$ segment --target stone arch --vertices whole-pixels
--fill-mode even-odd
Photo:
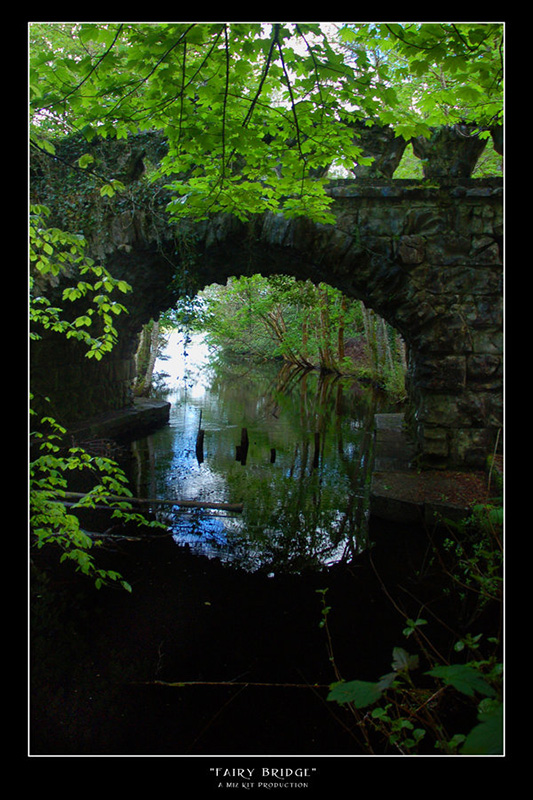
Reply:
[[[330,188],[335,224],[318,224],[306,218],[287,218],[280,214],[261,214],[245,222],[229,215],[217,215],[201,222],[187,221],[171,226],[163,213],[167,198],[164,193],[141,195],[142,183],[130,204],[107,202],[100,215],[96,236],[89,242],[90,252],[107,266],[113,276],[126,279],[133,287],[126,316],[118,318],[119,343],[109,358],[89,365],[73,343],[46,339],[33,348],[32,381],[37,394],[53,396],[57,415],[68,422],[108,410],[122,408],[132,402],[133,358],[141,325],[172,305],[183,291],[193,292],[213,282],[223,283],[231,275],[280,273],[333,285],[348,296],[361,299],[399,331],[408,346],[410,419],[422,462],[432,466],[481,466],[492,449],[502,422],[503,343],[502,338],[502,189],[500,180],[472,181],[464,176],[449,183],[434,184],[374,178],[331,182]]]

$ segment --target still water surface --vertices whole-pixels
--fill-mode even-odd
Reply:
[[[305,374],[281,363],[228,362],[209,347],[202,335],[187,336],[174,330],[156,367],[159,395],[171,403],[169,425],[133,443],[135,495],[145,497],[220,503],[243,503],[242,513],[204,509],[184,510],[172,505],[157,514],[170,528],[176,544],[248,571],[297,572],[304,568],[329,566],[349,557],[364,545],[373,415],[384,406],[373,390],[354,381],[312,371]],[[198,431],[205,431],[198,447]],[[239,447],[245,441],[245,452]]]

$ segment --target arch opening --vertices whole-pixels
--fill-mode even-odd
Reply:
[[[153,365],[154,349],[157,345],[157,331],[178,326],[204,331],[212,344],[234,357],[248,359],[281,361],[301,370],[315,370],[364,380],[382,388],[400,399],[405,399],[404,377],[406,368],[406,348],[402,337],[382,318],[360,300],[348,297],[327,283],[314,284],[309,279],[302,281],[292,276],[274,273],[268,277],[256,273],[252,275],[231,276],[224,285],[214,283],[199,291],[195,297],[183,297],[175,308],[162,312],[160,317],[144,326],[136,359],[150,369]],[[138,375],[136,392],[143,393],[147,385],[144,375]]]

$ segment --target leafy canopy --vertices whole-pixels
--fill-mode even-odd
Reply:
[[[124,138],[140,131],[159,129],[168,137],[169,150],[154,178],[164,176],[175,195],[170,207],[173,216],[204,216],[213,211],[228,211],[243,217],[255,212],[281,209],[287,214],[303,214],[326,222],[328,201],[322,181],[310,172],[331,163],[349,169],[362,156],[350,125],[355,117],[392,124],[406,138],[428,132],[428,126],[467,117],[484,126],[494,124],[501,116],[503,26],[495,24],[368,24],[360,25],[212,23],[103,23],[37,23],[30,25],[30,98],[33,146],[52,152],[52,137],[82,132],[89,142],[96,136]]]
[[[407,136],[425,134],[427,125],[451,125],[462,121],[475,123],[482,129],[501,124],[503,117],[503,79],[504,75],[503,48],[503,25],[496,23],[425,23],[391,24],[378,23],[367,25],[345,25],[338,32],[343,43],[347,59],[354,67],[372,75],[372,83],[378,90],[379,101],[382,106],[381,121],[392,124],[397,132]]]

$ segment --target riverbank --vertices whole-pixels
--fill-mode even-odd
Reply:
[[[94,438],[103,438],[116,439],[126,436],[131,438],[163,426],[168,423],[170,408],[170,403],[163,400],[143,397],[134,399],[131,406],[107,412],[73,424],[68,428],[68,435],[77,441],[83,441]]]
[[[487,502],[496,494],[503,480],[503,458],[497,460],[491,473],[481,470],[472,471],[450,470],[418,470],[414,464],[415,452],[403,428],[403,414],[377,414],[375,418],[373,470],[370,497],[370,515],[400,523],[433,524],[441,518],[458,522],[470,516],[475,505]]]

